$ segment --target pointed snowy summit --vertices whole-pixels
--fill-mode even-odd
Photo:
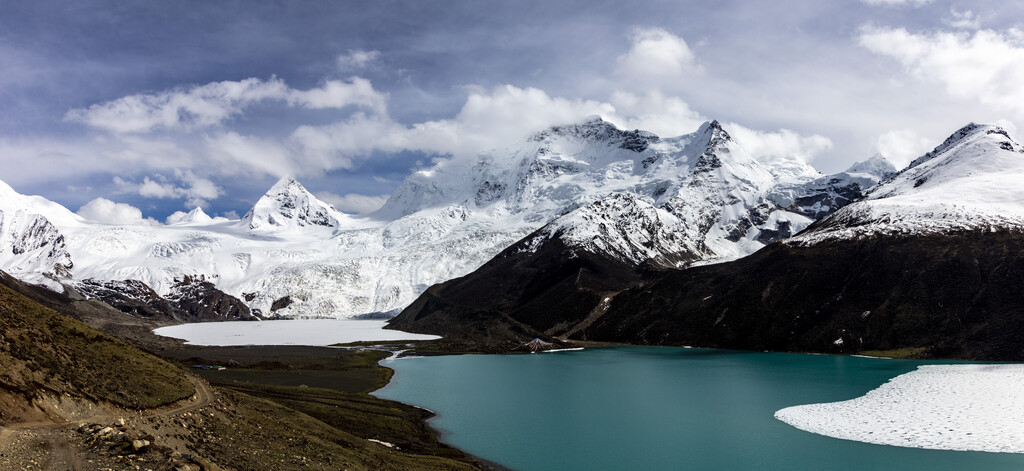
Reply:
[[[335,209],[331,205],[320,200],[307,190],[295,178],[283,177],[260,198],[249,212],[240,221],[251,230],[270,231],[303,227],[314,227],[337,228],[343,226],[348,217]]]
[[[191,225],[195,226],[202,225],[207,225],[213,223],[215,220],[205,213],[199,206],[181,216],[181,218],[171,224],[180,225]]]
[[[887,159],[880,154],[875,154],[874,156],[866,160],[854,163],[844,173],[848,175],[855,175],[873,179],[875,183],[891,176],[897,172],[896,167]]]

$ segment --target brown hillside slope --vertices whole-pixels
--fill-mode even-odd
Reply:
[[[44,393],[108,403],[131,409],[150,408],[190,397],[196,391],[179,368],[120,340],[34,302],[4,285],[0,285],[0,391],[11,397],[21,397],[30,402]],[[0,414],[0,424],[9,422],[15,418]]]

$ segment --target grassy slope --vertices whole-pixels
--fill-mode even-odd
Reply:
[[[44,307],[7,287],[0,284],[0,387],[30,397],[44,391],[109,402],[128,408],[146,408],[162,405],[191,396],[195,389],[184,376],[180,368],[76,320]]]
[[[347,431],[327,424],[317,418],[287,407],[277,402],[248,395],[231,390],[221,390],[221,407],[207,415],[203,427],[191,427],[190,437],[196,450],[206,456],[215,457],[216,462],[236,469],[389,470],[463,470],[480,469],[471,464],[442,457],[407,453],[406,449],[396,450],[371,442],[356,435],[358,429]],[[371,426],[378,421],[372,417],[363,426]]]
[[[189,362],[209,364],[225,364],[229,358],[236,364],[241,357],[247,360],[225,371],[203,370],[197,371],[214,385],[240,394],[231,396],[241,403],[253,405],[265,400],[298,412],[287,415],[288,419],[305,420],[314,419],[345,433],[325,439],[344,442],[358,437],[357,443],[365,444],[368,438],[395,444],[404,454],[389,450],[385,454],[392,455],[411,469],[463,469],[472,458],[457,450],[439,443],[435,432],[426,425],[425,420],[432,415],[428,411],[392,401],[379,399],[366,393],[384,386],[393,372],[377,363],[391,353],[371,350],[361,351],[338,349],[329,357],[294,357],[274,348],[206,348],[200,357],[188,358]],[[378,445],[372,445],[370,451],[382,451]],[[235,458],[244,461],[247,454],[242,453]],[[297,443],[308,444],[309,437],[305,437]]]

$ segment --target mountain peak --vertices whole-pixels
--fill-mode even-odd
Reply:
[[[292,177],[283,177],[268,190],[242,219],[243,223],[247,224],[250,230],[275,230],[279,229],[312,226],[327,227],[335,228],[339,227],[346,216],[339,212],[330,205],[318,199],[300,183]]]
[[[857,162],[852,165],[844,172],[848,174],[867,174],[875,176],[880,179],[884,179],[893,174],[898,170],[890,161],[880,154],[876,154],[867,160]]]
[[[732,139],[728,132],[722,126],[717,120],[713,120],[704,123],[699,127],[696,134],[699,143],[703,143],[706,149],[711,150],[724,144],[731,141]]]
[[[268,191],[268,194],[272,193],[293,192],[302,192],[307,191],[301,183],[294,178],[289,176],[281,177]]]
[[[1004,128],[994,125],[979,124],[971,122],[953,133],[941,144],[931,151],[913,161],[904,171],[918,166],[948,152],[957,147],[968,145],[981,145],[985,147],[997,147],[1003,150],[1017,152],[1024,152],[1024,148],[1012,138]]]
[[[201,207],[197,207],[190,211],[179,221],[180,223],[197,224],[204,224],[209,223],[214,220],[204,212]]]

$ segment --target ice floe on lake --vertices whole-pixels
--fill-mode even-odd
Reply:
[[[1024,453],[1024,364],[987,365],[959,365],[925,365],[912,372],[901,375],[861,397],[846,401],[795,406],[776,411],[775,417],[799,429],[836,438],[896,446],[950,450]]]
[[[386,321],[378,320],[355,320],[309,319],[307,320],[282,320],[243,322],[212,322],[183,324],[155,329],[154,333],[162,336],[183,339],[189,344],[212,346],[266,345],[294,345],[319,346],[362,341],[427,340],[441,338],[433,335],[416,334],[384,329]]]

